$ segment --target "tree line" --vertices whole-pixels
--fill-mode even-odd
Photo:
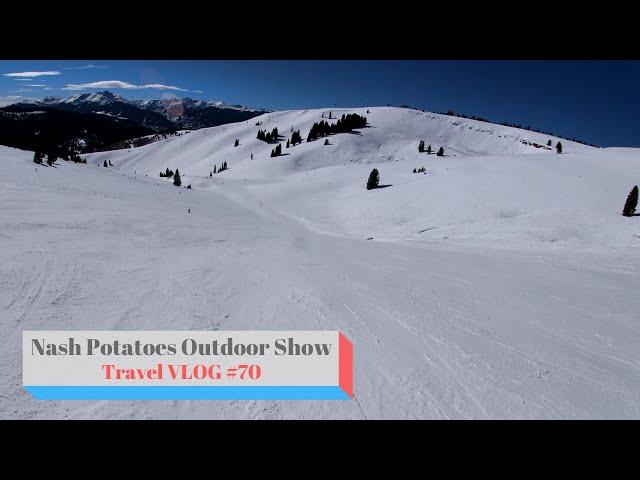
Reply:
[[[42,165],[45,159],[48,166],[52,166],[57,160],[59,156],[54,153],[50,153],[46,154],[42,152],[36,151],[34,153],[34,163]],[[60,156],[61,160],[70,161],[77,163],[86,164],[87,162],[86,158],[82,159],[78,154],[74,152],[65,153]]]
[[[336,123],[330,124],[324,120],[313,124],[307,138],[307,142],[313,141],[319,138],[325,137],[331,134],[344,133],[348,133],[355,129],[361,128],[365,128],[367,124],[367,118],[354,113],[352,114],[343,114],[340,119],[338,119]]]

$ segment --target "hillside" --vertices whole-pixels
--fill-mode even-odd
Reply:
[[[124,172],[158,178],[160,171],[180,169],[184,184],[192,184],[194,188],[213,189],[247,202],[263,205],[322,232],[381,240],[402,240],[444,244],[459,244],[509,247],[578,248],[637,245],[636,226],[618,215],[640,169],[635,149],[601,149],[562,140],[564,153],[533,147],[534,142],[545,146],[550,139],[554,148],[559,139],[528,131],[412,110],[388,108],[355,109],[368,118],[369,128],[329,137],[330,145],[324,146],[324,138],[283,149],[284,156],[270,158],[274,145],[255,139],[258,129],[270,130],[275,127],[288,138],[292,127],[305,138],[312,124],[330,110],[275,112],[246,122],[196,131],[136,149],[90,155],[89,161],[100,165],[106,158]],[[393,186],[370,193],[363,188],[370,170],[375,167],[380,171],[382,182]],[[417,152],[420,138],[435,151],[443,145],[445,157]],[[208,173],[226,161],[230,169],[210,178]],[[413,174],[413,168],[425,167],[426,174]],[[335,117],[353,110],[334,110]],[[235,139],[241,140],[238,147],[233,147]]]

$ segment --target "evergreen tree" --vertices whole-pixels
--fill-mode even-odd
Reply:
[[[329,145],[329,141],[327,138],[324,143],[325,146]]]
[[[291,136],[291,143],[290,141],[291,146],[295,146],[297,144],[302,143],[302,138],[300,134],[300,133],[299,129],[298,131],[294,131]]]
[[[628,196],[624,206],[622,215],[629,217],[634,215],[635,213],[638,202],[638,186],[634,186]]]
[[[38,164],[42,164],[43,163],[42,159],[42,155],[38,152],[34,152],[34,163]]]
[[[178,186],[178,187],[181,186],[181,179],[178,168],[174,175],[173,185]]]
[[[417,171],[415,167],[413,170],[414,175],[416,172],[417,174]]]
[[[210,172],[210,176],[211,178],[213,173],[211,170]]]
[[[215,164],[214,167],[213,173],[217,173],[217,167]]]
[[[290,141],[288,140],[287,139],[286,148],[289,148],[290,146]]]
[[[443,147],[440,147],[437,153],[437,156],[444,156],[444,151]]]
[[[236,139],[234,144],[234,148],[235,147],[239,146],[239,139]]]
[[[367,187],[366,185],[367,190],[378,188],[379,184],[379,174],[378,170],[374,168],[371,172],[367,182]]]
[[[560,141],[559,140],[556,146],[556,150],[558,154],[561,154],[562,152],[562,145]]]
[[[547,143],[547,146],[551,147],[552,146],[552,142],[550,138]]]
[[[107,160],[104,160],[103,165],[103,167],[108,168]]]
[[[428,153],[426,154],[431,154],[432,152],[432,148],[430,144],[427,148],[426,152]]]
[[[420,140],[418,150],[420,153],[424,152],[424,140]]]

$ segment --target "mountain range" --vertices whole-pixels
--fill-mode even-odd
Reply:
[[[207,101],[175,97],[152,100],[130,100],[108,91],[74,95],[67,98],[47,97],[41,100],[31,99],[0,108],[0,144],[26,149],[64,151],[71,149],[82,152],[98,151],[117,143],[137,137],[186,129],[191,130],[244,121],[267,112],[238,105],[231,105],[218,101]]]

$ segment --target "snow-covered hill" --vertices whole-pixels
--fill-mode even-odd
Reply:
[[[631,186],[640,183],[640,151],[636,149],[598,149],[561,140],[565,153],[531,147],[557,138],[517,129],[403,109],[373,108],[350,110],[368,116],[370,127],[351,133],[283,149],[285,156],[270,158],[272,146],[255,139],[259,127],[289,136],[292,126],[305,137],[312,123],[321,120],[321,110],[270,113],[246,122],[192,132],[135,149],[88,155],[88,165],[61,162],[55,169],[32,164],[33,153],[0,147],[0,243],[0,418],[640,418],[640,296],[640,217],[622,218],[620,212]],[[21,331],[29,329],[292,329],[343,330],[354,344],[355,400],[340,402],[197,402],[37,402],[21,389]],[[184,188],[177,188],[157,174],[167,168],[181,170]],[[375,166],[388,188],[366,191],[365,182]],[[417,153],[420,138],[435,149],[444,146],[446,157]],[[209,172],[225,160],[230,169],[209,178]],[[101,167],[107,158],[116,168]],[[411,173],[423,165],[427,174]]]
[[[305,138],[312,124],[329,115],[329,109],[269,113],[246,122],[200,130],[136,149],[89,155],[89,161],[100,165],[106,158],[124,172],[158,178],[160,171],[179,169],[185,183],[197,188],[216,189],[243,200],[261,204],[323,232],[384,240],[407,240],[440,244],[461,244],[508,247],[591,248],[640,244],[634,224],[618,214],[635,179],[640,175],[640,162],[634,149],[600,149],[533,132],[449,116],[404,109],[382,108],[332,110],[333,118],[352,111],[367,116],[370,127],[347,134],[332,135],[327,146],[322,139],[283,149],[284,156],[270,158],[274,145],[256,139],[257,130],[278,128],[285,144],[294,128]],[[373,192],[363,188],[373,167],[380,171],[381,183],[393,186]],[[445,157],[417,152],[420,139],[435,150],[444,146]],[[208,173],[227,161],[228,171],[210,177]],[[561,140],[564,154],[557,155],[554,147]],[[413,174],[413,168],[425,167],[426,174]],[[545,146],[551,139],[552,149],[538,148],[533,144]],[[234,148],[235,138],[241,144]]]

